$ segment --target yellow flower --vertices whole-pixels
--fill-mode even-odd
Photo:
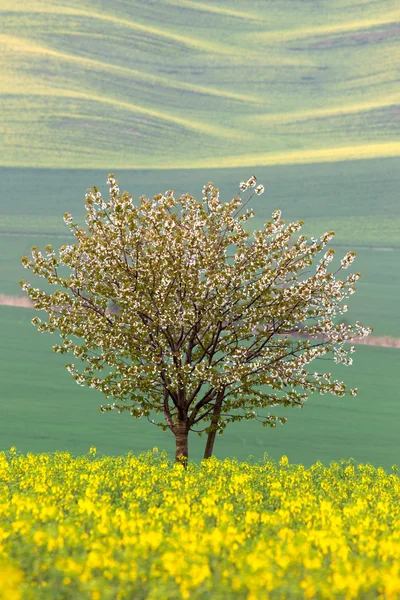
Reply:
[[[23,579],[23,575],[21,570],[8,566],[0,566],[0,600],[22,600],[22,597],[20,589]]]
[[[288,457],[285,455],[283,455],[280,460],[279,463],[279,464],[281,467],[285,467],[288,466],[289,462]]]
[[[78,598],[102,599],[104,589],[117,600],[141,597],[156,600],[165,598],[218,597],[222,594],[257,600],[270,596],[330,599],[334,596],[346,598],[373,597],[395,600],[400,596],[400,478],[394,473],[388,474],[369,465],[355,467],[345,461],[325,467],[319,462],[309,468],[299,465],[290,465],[286,455],[277,463],[270,461],[254,465],[231,460],[218,461],[214,458],[184,469],[182,465],[173,465],[164,452],[151,452],[138,456],[92,458],[96,450],[91,448],[88,455],[74,459],[69,453],[16,455],[11,462],[8,453],[0,453],[0,566],[0,600],[21,600],[21,585],[32,600],[40,600],[44,587],[49,596],[57,597],[60,581]]]

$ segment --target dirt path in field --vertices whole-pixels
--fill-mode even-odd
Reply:
[[[367,336],[369,337],[353,341],[354,344],[384,347],[400,348],[400,338],[394,338],[390,336]],[[0,294],[0,305],[3,305],[26,308],[33,308],[33,305],[30,299],[26,297],[12,296],[4,294]]]
[[[353,341],[354,344],[387,347],[400,348],[400,338],[394,338],[390,336],[367,336],[369,337]]]
[[[33,308],[33,305],[30,299],[27,297],[11,296],[3,294],[0,294],[0,305],[14,306],[17,307]]]

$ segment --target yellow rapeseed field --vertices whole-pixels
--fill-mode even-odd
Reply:
[[[87,456],[75,458],[69,453],[19,455],[14,448],[0,455],[0,600],[72,599],[105,600],[125,599],[138,600],[198,599],[331,598],[400,599],[400,480],[394,467],[390,475],[381,468],[345,461],[325,467],[318,462],[310,468],[289,464],[285,455],[278,464],[268,459],[255,464],[226,460],[209,459],[200,465],[190,464],[187,470],[170,462],[166,454],[155,449],[139,456],[99,457],[93,447]]]

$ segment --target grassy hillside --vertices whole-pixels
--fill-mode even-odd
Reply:
[[[400,174],[398,159],[379,159],[344,163],[260,168],[253,171],[266,187],[266,194],[253,200],[260,221],[268,219],[273,208],[281,208],[288,219],[305,218],[312,233],[320,233],[336,225],[340,254],[357,245],[358,256],[356,266],[363,274],[349,315],[375,327],[376,333],[400,336],[398,313],[399,281],[398,273],[399,251],[396,221],[399,217],[397,196]],[[79,454],[95,444],[103,453],[118,455],[129,450],[137,452],[155,446],[173,451],[173,438],[146,422],[135,421],[124,415],[103,415],[96,411],[103,398],[95,392],[76,386],[63,368],[67,358],[52,354],[53,337],[38,334],[29,322],[35,311],[2,306],[0,310],[0,373],[3,401],[0,406],[0,449],[16,445],[23,451],[47,451],[67,449]],[[395,349],[359,347],[352,369],[337,368],[337,375],[361,390],[358,399],[337,399],[326,396],[312,398],[302,411],[288,410],[289,423],[275,430],[265,430],[257,423],[233,424],[223,437],[217,439],[216,452],[218,457],[235,456],[244,460],[250,453],[260,458],[266,451],[276,458],[287,453],[291,461],[312,464],[318,457],[326,463],[333,459],[352,456],[358,460],[381,464],[387,468],[399,460],[397,438],[399,407],[396,374],[399,350]],[[60,217],[66,210],[83,219],[83,196],[87,187],[97,183],[105,194],[107,170],[59,170],[4,168],[0,171],[4,190],[1,207],[1,293],[20,294],[18,281],[30,275],[20,266],[20,258],[34,244],[42,247],[50,240],[56,247],[64,243],[67,230]],[[204,183],[211,179],[221,187],[223,198],[228,199],[237,192],[237,182],[250,174],[243,168],[218,170],[124,171],[117,172],[121,186],[138,196],[173,188],[178,194],[187,191],[199,194]],[[195,458],[200,458],[204,440],[193,436],[191,446]],[[360,222],[370,223],[369,237]],[[396,250],[379,250],[392,244]]]
[[[317,235],[334,228],[339,256],[354,248],[359,256],[354,268],[363,274],[356,295],[351,299],[349,316],[375,328],[375,334],[400,336],[398,313],[400,248],[400,206],[398,200],[400,165],[398,72],[400,12],[397,0],[211,0],[117,0],[111,4],[102,0],[1,0],[0,68],[1,193],[0,206],[0,294],[21,294],[18,281],[24,278],[41,285],[21,268],[20,259],[34,245],[63,245],[69,232],[61,220],[65,210],[83,220],[85,189],[96,184],[105,194],[107,173],[115,172],[122,187],[137,197],[171,189],[200,195],[203,184],[211,180],[220,188],[225,201],[237,194],[239,181],[254,173],[267,191],[252,201],[258,217],[248,223],[252,230],[261,226],[278,207],[287,220],[304,218],[306,233]],[[0,449],[16,445],[22,450],[41,451],[67,449],[79,454],[95,444],[103,453],[137,452],[155,445],[172,449],[173,440],[158,429],[121,415],[102,415],[95,410],[103,400],[92,391],[77,387],[61,366],[67,361],[51,352],[52,338],[39,335],[29,323],[34,311],[0,306],[0,372],[2,401],[0,405]],[[399,410],[397,382],[398,349],[360,347],[354,368],[337,373],[360,390],[360,399],[313,398],[303,411],[291,411],[289,424],[272,432],[251,423],[234,426],[216,443],[218,457],[271,454],[307,464],[350,456],[387,467],[400,460],[397,439]],[[191,443],[195,458],[199,458],[203,441],[196,437]]]
[[[97,185],[105,195],[109,192],[106,183],[108,172],[115,171],[121,188],[129,191],[136,199],[143,194],[151,196],[167,189],[174,189],[177,195],[188,191],[199,198],[203,184],[211,180],[220,189],[223,200],[227,201],[237,194],[239,181],[248,178],[253,172],[265,187],[265,194],[259,197],[255,196],[251,203],[256,212],[256,219],[248,222],[252,230],[266,221],[276,207],[282,209],[286,219],[304,218],[309,232],[317,234],[332,228],[337,232],[335,240],[336,244],[350,244],[360,246],[391,246],[400,247],[400,205],[398,199],[398,192],[400,184],[400,159],[394,158],[324,164],[265,167],[221,169],[121,170],[110,161],[107,169],[90,170],[60,169],[0,168],[0,175],[3,187],[0,209],[0,233],[64,234],[66,230],[61,215],[68,210],[78,217],[84,217],[84,196],[87,188]]]
[[[67,167],[132,168],[219,167],[327,161],[399,155],[398,44],[400,13],[397,0],[336,0],[319,0],[317,9],[314,0],[290,1],[232,0],[196,1],[192,0],[140,1],[107,3],[102,0],[27,0],[23,2],[3,0],[0,7],[2,68],[0,74],[0,125],[4,138],[0,165]]]
[[[50,348],[56,341],[54,336],[38,334],[29,322],[35,311],[2,306],[0,310],[0,326],[3,333],[0,339],[0,378],[2,382],[2,401],[0,405],[0,451],[15,445],[22,451],[41,452],[65,449],[77,454],[86,453],[92,444],[105,454],[119,455],[130,450],[136,453],[157,446],[173,452],[173,436],[168,432],[164,432],[144,420],[134,420],[127,415],[101,414],[97,409],[106,399],[98,392],[77,386],[62,366],[68,362],[68,357],[54,354]],[[386,348],[359,347],[355,355],[354,364],[350,369],[331,363],[328,368],[334,375],[360,390],[357,398],[336,398],[329,396],[313,396],[302,410],[275,408],[276,414],[287,416],[289,421],[275,430],[263,428],[260,423],[252,422],[235,423],[229,426],[223,436],[216,439],[215,452],[220,459],[227,456],[245,459],[251,454],[261,459],[265,451],[275,458],[287,453],[291,462],[311,464],[318,458],[326,464],[331,460],[352,457],[359,461],[368,462],[388,468],[394,463],[400,464],[398,437],[398,423],[400,415],[396,374],[399,350]],[[192,457],[198,460],[204,448],[205,439],[192,435],[190,442]]]
[[[302,218],[306,221],[305,230],[317,236],[330,229],[336,230],[335,244],[340,258],[347,250],[355,248],[358,256],[355,268],[362,274],[357,293],[351,298],[354,309],[348,316],[373,326],[377,335],[400,335],[400,323],[398,317],[398,298],[400,294],[399,261],[400,247],[400,206],[398,202],[398,191],[400,184],[399,159],[377,159],[365,161],[352,161],[341,163],[255,168],[253,171],[266,188],[265,194],[252,200],[257,217],[247,223],[251,229],[261,227],[274,209],[281,208],[286,219]],[[50,241],[57,248],[66,242],[69,232],[62,220],[62,214],[68,210],[83,223],[84,215],[84,195],[87,188],[95,184],[107,195],[106,170],[56,170],[12,168],[0,168],[0,177],[7,194],[3,195],[0,211],[0,294],[22,294],[18,282],[25,277],[39,286],[38,281],[24,270],[20,262],[21,256],[28,254],[32,245],[43,247]],[[142,170],[116,171],[121,188],[126,189],[136,197],[142,194],[152,195],[167,189],[175,189],[177,194],[188,191],[199,197],[203,184],[212,179],[220,188],[223,199],[228,200],[238,193],[238,181],[251,175],[248,168],[237,169],[161,170],[152,171]],[[384,251],[382,247],[396,249]]]

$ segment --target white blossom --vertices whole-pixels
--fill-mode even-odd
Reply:
[[[71,214],[69,213],[64,213],[63,219],[66,225],[70,225],[72,223],[73,219]]]
[[[349,267],[354,261],[356,256],[354,251],[350,251],[352,252],[347,253],[343,259],[341,261],[341,265],[343,269],[345,269]]]

